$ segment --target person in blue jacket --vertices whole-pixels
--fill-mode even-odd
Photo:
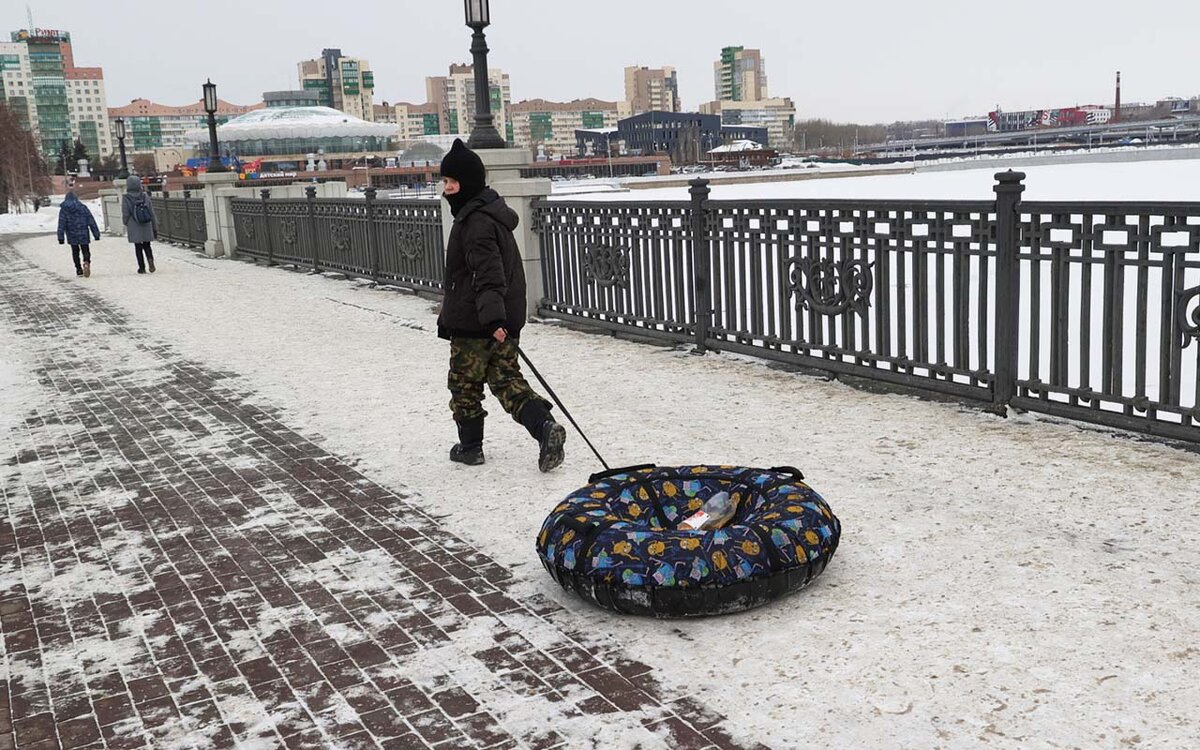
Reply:
[[[91,265],[90,243],[92,236],[97,241],[101,238],[97,223],[88,207],[79,200],[74,192],[69,191],[60,207],[57,231],[58,244],[70,244],[77,276],[90,277]]]

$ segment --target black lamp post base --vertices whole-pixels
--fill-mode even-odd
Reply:
[[[494,120],[491,111],[491,93],[487,59],[488,49],[483,29],[486,24],[472,25],[473,31],[471,51],[473,58],[473,67],[476,103],[475,121],[467,144],[470,149],[501,149],[506,147],[507,143],[494,126]]]
[[[507,147],[506,141],[500,135],[494,126],[487,126],[485,127],[477,127],[473,129],[468,140],[467,146],[473,150],[486,149],[501,149]]]
[[[118,140],[120,159],[120,169],[117,175],[118,179],[127,179],[130,173],[129,172],[125,145],[123,136],[119,136]]]
[[[214,111],[208,111],[208,126],[210,138],[210,148],[209,163],[206,170],[211,173],[220,173],[230,171],[230,169],[223,164],[219,155],[220,151],[217,134],[217,125]]]

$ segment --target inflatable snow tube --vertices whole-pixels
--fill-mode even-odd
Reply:
[[[572,493],[549,514],[537,539],[537,550],[544,567],[561,586],[602,607],[621,613],[671,618],[726,614],[756,607],[804,587],[823,571],[837,548],[842,527],[823,498],[804,482],[802,473],[791,467],[762,469],[721,466],[658,467],[645,465],[612,470],[591,476],[588,485]],[[729,492],[738,510],[724,528],[708,531],[678,530],[679,524],[719,491]]]

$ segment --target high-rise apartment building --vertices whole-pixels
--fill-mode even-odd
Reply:
[[[748,49],[739,46],[722,48],[720,59],[714,63],[715,98],[719,101],[755,101],[768,98],[765,63],[760,50]]]
[[[768,135],[768,146],[781,151],[791,150],[794,141],[796,109],[791,99],[785,97],[769,98],[765,63],[760,50],[737,47],[723,47],[720,59],[714,63],[715,101],[701,105],[700,112],[720,116],[723,127],[766,128]]]
[[[630,116],[629,102],[611,102],[590,98],[568,102],[552,102],[540,99],[519,102],[510,106],[514,145],[534,149],[543,146],[546,156],[574,156],[577,151],[576,131],[615,128],[619,120]]]
[[[301,89],[299,90],[284,90],[268,91],[263,93],[263,103],[266,108],[301,107],[324,106],[324,101],[319,93],[311,89]]]
[[[49,157],[59,153],[64,144],[79,139],[93,158],[111,153],[114,145],[110,132],[103,73],[100,67],[78,67],[74,64],[70,33],[65,31],[42,29],[12,31],[9,42],[0,42],[0,98],[33,133],[43,155]]]
[[[471,132],[475,115],[475,90],[473,66],[452,64],[449,69],[449,76],[426,77],[427,101],[437,106],[440,119],[440,129],[443,134],[466,134]],[[514,134],[508,110],[512,106],[509,76],[498,69],[489,69],[491,111],[495,128],[509,143],[513,142]]]
[[[442,134],[439,107],[433,103],[416,104],[406,103],[396,103],[393,107],[399,135],[402,140],[410,140],[422,137]]]
[[[678,81],[675,69],[669,66],[657,69],[635,66],[625,67],[625,98],[634,114],[652,111],[669,112],[679,112],[681,107],[678,89]]]
[[[145,99],[135,99],[129,105],[108,109],[109,123],[114,123],[112,137],[115,143],[115,119],[124,118],[126,126],[126,149],[130,152],[149,152],[163,147],[178,148],[191,145],[191,141],[184,136],[187,132],[207,128],[207,114],[201,101],[181,106],[161,105]],[[263,107],[261,104],[246,106],[237,105],[218,99],[216,114],[217,124],[223,124],[232,118]]]
[[[708,103],[701,106],[700,111],[705,114],[720,115],[723,127],[735,127],[765,128],[768,136],[767,145],[779,151],[789,151],[794,147],[796,112],[796,106],[790,98],[783,97],[752,101],[724,101]]]
[[[373,105],[373,110],[374,114],[373,121],[377,123],[396,123],[396,114],[393,106],[386,101],[381,104],[377,104]]]
[[[441,126],[440,107],[435,103],[415,104],[403,102],[391,103],[384,102],[384,105],[376,105],[376,122],[396,123],[398,137],[402,143],[424,137],[442,134]]]
[[[367,60],[343,56],[341,49],[323,49],[320,58],[299,62],[298,67],[301,88],[318,92],[321,104],[341,111],[363,120],[372,121],[374,116],[373,101],[374,84],[373,73]]]

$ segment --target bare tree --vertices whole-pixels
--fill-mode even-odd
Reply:
[[[21,211],[26,203],[33,203],[37,198],[49,194],[52,189],[46,165],[39,155],[36,144],[31,134],[24,128],[20,119],[4,103],[0,101],[0,213],[7,213],[11,206]]]
[[[900,121],[887,124],[876,124],[866,125],[851,123],[836,123],[822,118],[797,122],[795,140],[796,145],[808,152],[830,153],[835,152],[849,155],[853,146],[881,143],[891,139],[908,139],[925,135],[939,133],[943,126],[940,121]]]

